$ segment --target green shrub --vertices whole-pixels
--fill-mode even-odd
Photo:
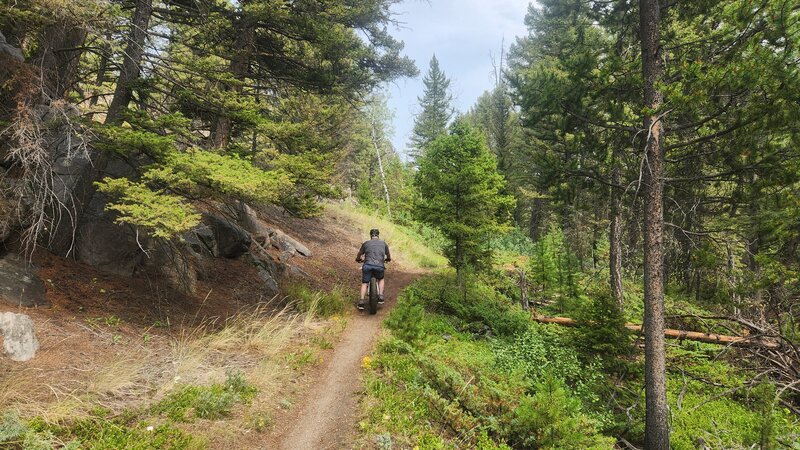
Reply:
[[[551,224],[547,234],[539,240],[533,244],[530,261],[531,283],[539,292],[546,294],[558,294],[562,296],[575,297],[577,293],[580,264],[577,258],[569,248],[566,237],[562,229],[555,224]]]
[[[202,447],[202,443],[169,423],[151,427],[145,423],[136,424],[132,426],[118,421],[94,418],[80,420],[67,430],[79,440],[82,448],[90,448],[94,450],[115,450],[119,449],[134,450],[168,449],[172,450],[189,449]]]
[[[471,282],[465,286],[463,291],[456,286],[455,280],[452,275],[437,275],[420,281],[407,288],[414,295],[433,312],[452,316],[459,321],[460,328],[478,334],[484,334],[489,331],[496,336],[513,336],[525,330],[530,320],[528,313],[520,309],[492,287],[480,281]]]
[[[164,414],[171,419],[180,422],[190,421],[194,418],[209,419],[216,419],[229,416],[234,405],[239,402],[247,404],[252,401],[257,392],[256,388],[248,384],[244,379],[241,373],[230,372],[224,384],[214,384],[210,386],[184,386],[171,394],[150,409],[154,414]]]
[[[581,355],[568,343],[569,336],[557,334],[552,325],[531,324],[527,331],[518,335],[512,340],[496,340],[492,342],[492,351],[495,356],[497,367],[507,372],[521,371],[531,382],[540,382],[548,377],[555,377],[567,383],[588,406],[598,401],[597,392],[604,382],[605,378],[598,364],[593,361],[586,362],[581,360]]]
[[[630,355],[633,348],[631,344],[632,335],[625,327],[626,322],[622,311],[616,303],[607,292],[599,292],[590,298],[584,298],[583,306],[578,310],[577,319],[579,326],[573,334],[575,343],[580,353],[591,357],[599,356],[606,362],[611,364],[620,357]]]
[[[6,413],[0,427],[0,449],[47,450],[55,448],[66,450],[90,449],[97,450],[115,450],[119,449],[136,450],[169,449],[173,450],[196,449],[204,446],[202,442],[186,434],[168,423],[153,428],[143,422],[131,424],[123,418],[112,419],[96,416],[85,417],[66,424],[55,424],[46,422],[40,418],[36,418],[25,424],[15,413]]]
[[[593,421],[586,415],[582,413],[580,400],[570,393],[564,384],[557,377],[547,376],[534,386],[535,395],[526,396],[515,411],[511,425],[513,448],[528,449],[612,449],[614,441],[599,434]]]
[[[422,323],[422,319],[424,308],[413,292],[407,292],[399,300],[397,305],[385,322],[386,327],[391,330],[396,337],[402,340],[412,344],[423,336]]]
[[[0,423],[0,444],[18,440],[22,438],[27,430],[27,428],[15,411],[6,411],[3,416],[3,420]]]
[[[762,382],[753,388],[750,393],[755,412],[760,415],[759,446],[762,449],[772,449],[776,447],[776,434],[777,436],[775,411],[776,391],[775,385],[769,382]]]

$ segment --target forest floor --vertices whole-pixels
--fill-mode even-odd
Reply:
[[[269,210],[268,222],[306,244],[314,254],[308,258],[296,257],[290,262],[307,274],[306,280],[287,279],[284,289],[297,282],[325,292],[339,286],[346,294],[346,313],[322,318],[288,307],[284,296],[269,300],[254,268],[242,260],[214,259],[195,296],[182,295],[164,288],[157,279],[141,274],[128,278],[103,273],[84,265],[40,251],[34,258],[46,286],[50,307],[18,311],[32,316],[41,347],[35,359],[26,363],[15,363],[0,357],[0,411],[16,409],[23,418],[36,416],[57,423],[104,408],[112,418],[133,407],[143,411],[182,386],[216,383],[233,370],[242,373],[260,390],[251,405],[238,407],[224,420],[193,420],[176,425],[188,434],[201,436],[209,448],[347,448],[356,431],[358,400],[361,391],[361,361],[374,345],[382,321],[402,288],[425,272],[403,263],[403,253],[394,255],[396,260],[387,271],[387,302],[377,316],[357,313],[354,306],[360,273],[353,257],[371,224],[354,223],[352,216],[337,214],[331,207],[322,218],[297,220]],[[254,322],[264,328],[252,331]],[[164,418],[149,417],[157,423]]]

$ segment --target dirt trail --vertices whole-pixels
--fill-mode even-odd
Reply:
[[[364,356],[368,354],[373,347],[380,328],[380,323],[395,304],[398,293],[423,273],[387,271],[386,303],[375,317],[365,313],[357,313],[353,315],[347,328],[314,381],[290,416],[276,426],[277,435],[273,440],[274,445],[266,448],[278,448],[288,450],[311,449],[319,450],[351,448],[356,431],[357,406],[359,394],[363,389],[361,363]]]

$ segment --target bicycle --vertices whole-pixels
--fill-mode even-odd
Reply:
[[[366,293],[368,299],[367,304],[367,309],[370,315],[376,314],[378,309],[379,304],[379,300],[378,280],[373,273],[371,274]]]
[[[377,313],[379,297],[378,289],[377,284],[377,280],[374,275],[372,275],[369,282],[367,296],[368,294],[368,310],[370,315],[373,315]]]

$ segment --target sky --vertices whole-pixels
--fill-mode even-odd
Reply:
[[[394,8],[397,20],[402,23],[398,29],[392,30],[392,35],[406,44],[404,54],[415,61],[420,73],[418,77],[397,80],[389,86],[389,106],[394,112],[394,132],[392,143],[397,150],[404,154],[413,128],[414,115],[419,112],[418,99],[424,93],[422,79],[428,69],[431,57],[435,54],[443,71],[451,80],[450,88],[454,98],[454,108],[462,113],[468,111],[483,92],[492,88],[494,81],[492,58],[498,62],[504,38],[506,48],[516,41],[516,36],[527,35],[524,19],[530,0],[406,0]]]

